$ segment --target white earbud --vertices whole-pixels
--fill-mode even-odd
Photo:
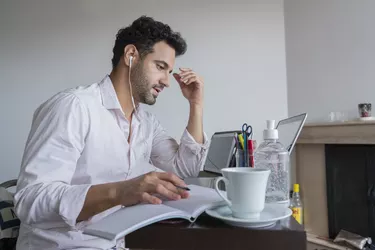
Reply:
[[[130,56],[130,60],[129,64],[130,62],[130,68],[132,65],[133,56]]]
[[[130,77],[130,73],[132,65],[133,56],[130,56],[129,61],[129,84],[131,97],[132,103],[134,110],[135,111],[137,111],[134,100],[132,88],[132,85]]]

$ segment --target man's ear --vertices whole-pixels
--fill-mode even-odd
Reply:
[[[130,61],[131,57],[133,58],[132,60],[133,64],[137,59],[136,59],[138,56],[138,52],[135,46],[131,44],[126,46],[125,45],[124,52],[124,62],[126,66],[130,67]]]

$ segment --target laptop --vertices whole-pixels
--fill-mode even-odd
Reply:
[[[240,131],[225,131],[223,132],[217,132],[212,136],[210,145],[203,169],[204,170],[199,173],[198,177],[215,177],[221,175],[221,169],[231,166],[234,156],[235,142],[234,135],[242,132]],[[278,131],[279,136],[279,140],[285,147],[288,151],[290,156],[292,152],[299,135],[305,123],[307,117],[307,113],[303,113],[298,115],[284,119],[279,121],[276,127]]]

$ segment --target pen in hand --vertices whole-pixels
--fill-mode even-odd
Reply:
[[[190,191],[190,188],[186,187],[182,187],[182,186],[175,185],[176,188],[181,189],[188,191]]]

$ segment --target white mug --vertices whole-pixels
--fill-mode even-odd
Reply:
[[[226,197],[228,200],[231,200],[231,190],[229,185],[225,185]],[[229,173],[227,172],[222,172],[223,177],[227,179],[229,179]],[[216,179],[215,181],[217,181]]]
[[[221,170],[224,177],[218,177],[215,182],[215,188],[217,192],[224,200],[228,205],[232,211],[233,217],[245,219],[252,219],[259,218],[260,214],[264,209],[266,189],[268,180],[271,171],[267,169],[244,167],[239,167],[237,168],[225,168]],[[224,181],[226,190],[230,192],[230,199],[219,190],[218,185],[220,181]]]

